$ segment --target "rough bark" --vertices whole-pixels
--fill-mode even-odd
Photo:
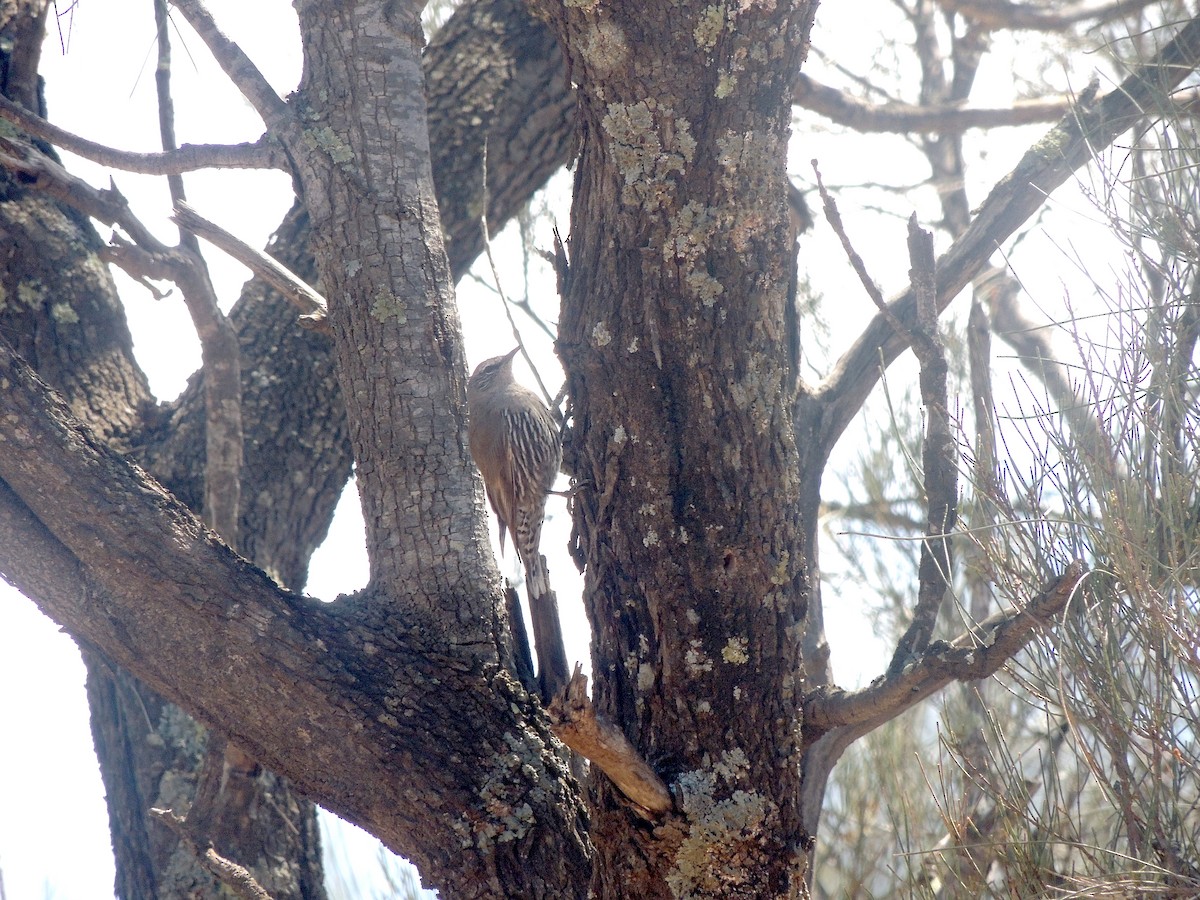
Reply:
[[[554,35],[514,0],[483,0],[460,7],[426,51],[424,65],[431,84],[430,111],[439,199],[454,276],[460,278],[483,247],[477,218],[483,194],[480,162],[485,140],[488,148],[489,219],[494,229],[508,221],[547,177],[567,160],[571,144],[573,101]],[[251,281],[232,314],[243,354],[242,403],[247,425],[240,534],[242,552],[285,585],[303,585],[310,555],[323,538],[350,469],[351,455],[328,341],[296,327],[294,312],[272,292]],[[145,817],[146,808],[190,801],[202,755],[196,751],[203,732],[136,678],[87,652],[94,733],[109,802],[120,897],[164,896],[169,882],[194,890],[203,874],[182,880],[174,839]],[[288,890],[277,877],[264,881],[277,896],[318,896],[320,869],[313,810],[282,830],[275,825],[275,810],[292,808],[294,801],[285,785],[266,771],[257,777],[266,794],[244,805],[262,818],[229,822],[213,836],[224,853],[240,861],[284,859],[274,870],[300,869],[299,884]],[[144,464],[185,503],[198,510],[203,496],[203,373],[199,373],[180,400],[166,409],[125,424]],[[299,206],[290,213],[272,240],[271,252],[299,275],[315,279],[308,243],[308,214]],[[302,853],[279,853],[275,844],[286,834],[304,838]],[[78,354],[64,341],[48,341],[66,355]],[[119,325],[120,313],[115,305],[107,314]],[[254,866],[262,881],[266,866]]]
[[[0,229],[6,240],[0,282],[0,333],[67,401],[73,415],[90,425],[100,438],[128,451],[146,439],[145,424],[157,418],[152,396],[133,356],[132,343],[108,268],[101,260],[102,243],[87,218],[6,177],[0,177]],[[104,778],[117,864],[117,892],[124,897],[194,896],[198,885],[214,885],[187,852],[176,853],[176,839],[148,822],[147,811],[155,802],[186,803],[193,756],[203,744],[203,729],[106,660],[102,654],[84,644],[89,694],[93,709],[93,732]],[[314,805],[300,799],[278,779],[266,774],[240,792],[245,817],[264,816],[269,826],[250,830],[242,820],[214,831],[213,839],[252,867],[278,897],[323,897],[322,871]],[[32,4],[9,20],[5,33],[13,52],[4,61],[7,97],[27,105],[35,102],[37,50],[42,41],[44,4]]]
[[[561,34],[580,96],[582,143],[577,165],[568,274],[558,346],[568,374],[573,422],[567,445],[568,466],[579,481],[574,518],[586,567],[585,604],[594,627],[595,704],[657,768],[675,792],[677,812],[648,829],[605,780],[597,780],[593,834],[598,854],[593,887],[596,897],[784,897],[802,893],[806,838],[799,820],[798,723],[808,550],[795,518],[799,465],[790,422],[794,382],[787,324],[788,290],[795,250],[788,222],[785,165],[793,74],[804,56],[815,3],[780,3],[720,12],[701,6],[653,10],[634,2],[545,6]]]

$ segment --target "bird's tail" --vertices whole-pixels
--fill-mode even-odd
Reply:
[[[543,702],[547,702],[567,685],[569,675],[556,597],[550,587],[546,559],[534,550],[523,557],[538,667],[538,682]]]

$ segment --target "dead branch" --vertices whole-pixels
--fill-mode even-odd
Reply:
[[[805,703],[805,728],[817,734],[844,727],[859,735],[869,732],[954,681],[977,680],[991,676],[1028,643],[1039,629],[1049,626],[1063,612],[1085,574],[1083,563],[1075,560],[1047,587],[1019,609],[995,614],[949,642],[937,641],[898,672],[882,676],[863,689],[849,692],[834,688],[822,688],[814,692]]]
[[[60,128],[24,109],[0,94],[0,118],[8,121],[27,134],[91,161],[113,168],[140,174],[157,175],[175,174],[211,168],[288,169],[288,161],[279,144],[266,134],[255,142],[229,145],[219,144],[186,144],[172,151],[147,153],[121,150],[91,141]]]
[[[888,669],[889,676],[898,673],[911,658],[928,647],[949,582],[953,563],[951,534],[957,519],[957,453],[949,422],[947,383],[948,366],[944,346],[938,334],[936,303],[936,275],[932,234],[919,228],[914,213],[908,224],[908,244],[911,263],[910,280],[916,298],[917,320],[911,344],[920,364],[919,384],[926,418],[926,430],[923,443],[923,471],[925,486],[927,518],[918,571],[918,594],[911,623],[899,641]]]
[[[907,338],[910,344],[912,339],[906,326],[894,317],[877,285],[867,270],[864,260],[854,247],[846,231],[835,201],[824,185],[817,161],[813,159],[811,163],[817,183],[827,221],[839,239],[849,262],[859,279],[869,297],[878,309],[880,314],[888,318],[893,327]]]
[[[250,269],[255,276],[270,285],[301,312],[301,325],[328,335],[327,303],[324,297],[305,281],[267,254],[248,245],[229,232],[202,216],[186,203],[177,203],[171,219],[179,226],[211,243]]]
[[[922,106],[894,101],[882,104],[872,104],[836,88],[823,84],[804,74],[796,77],[794,96],[795,105],[819,114],[838,124],[862,133],[960,133],[968,130],[1025,125],[1054,121],[1069,111],[1073,98],[1063,97],[1016,101],[1011,107],[993,108],[970,107],[952,103]]]
[[[240,348],[235,328],[221,310],[196,236],[181,228],[179,246],[184,261],[177,268],[174,279],[178,284],[201,345],[203,366],[206,421],[205,491],[204,514],[207,523],[232,547],[237,547],[244,438],[242,425]],[[176,149],[173,103],[170,86],[171,66],[167,0],[154,0],[158,58],[155,75],[160,133],[164,152]],[[166,176],[173,205],[186,200],[182,174]]]
[[[1136,12],[1151,4],[1155,0],[1105,0],[1101,2],[1082,3],[1065,8],[1011,2],[1007,0],[938,0],[939,5],[947,11],[959,13],[977,24],[992,30],[1017,30],[1062,31],[1082,22],[1096,24]]]
[[[248,869],[219,855],[210,843],[199,837],[193,835],[186,822],[169,809],[153,808],[149,814],[168,827],[207,870],[243,900],[272,900],[271,895],[260,886]],[[203,843],[205,850],[199,849]]]
[[[638,806],[657,816],[671,810],[672,800],[667,787],[646,761],[638,753],[619,729],[597,713],[587,693],[587,680],[577,663],[572,677],[565,689],[552,699],[548,711],[553,732],[567,746],[597,766],[625,796]]]

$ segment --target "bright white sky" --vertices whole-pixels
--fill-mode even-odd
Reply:
[[[55,896],[59,900],[106,900],[112,896],[113,869],[102,789],[92,748],[83,686],[84,671],[73,643],[27,601],[0,584],[0,801],[0,868],[9,900]],[[61,23],[66,56],[52,27],[44,61],[49,109],[54,122],[91,139],[127,150],[159,149],[154,104],[154,28],[148,0],[110,0],[72,5]],[[252,110],[215,69],[202,45],[177,18],[180,28],[172,35],[177,132],[180,142],[234,142],[258,138],[263,128]],[[199,363],[199,349],[186,313],[176,298],[159,301],[118,273],[140,361],[160,399],[173,399]],[[260,247],[292,201],[289,179],[282,173],[224,171],[186,176],[189,200],[203,214]],[[282,95],[299,80],[299,56],[294,12],[287,0],[207,0],[218,22],[248,53]],[[345,497],[329,540],[315,560],[308,592],[328,600],[360,586],[367,577],[356,495]],[[881,180],[879,145],[817,137],[795,152],[792,169],[799,182],[811,182],[810,158],[818,155],[828,184]],[[906,280],[903,218],[865,217],[843,202],[843,216],[887,294]],[[513,342],[497,297],[465,278],[459,290],[470,363],[510,350]],[[827,296],[845,296],[846,319],[834,323],[832,346],[837,349],[873,309],[840,262],[842,254],[824,223],[806,241],[806,259],[836,261],[818,280]],[[872,673],[879,653],[862,651],[872,645],[857,604],[836,603],[827,593],[827,625],[843,679],[852,683]],[[568,656],[588,663],[588,635],[578,600],[581,583],[570,560],[560,551],[550,563],[569,641]],[[169,241],[175,240],[165,185],[157,179],[117,173],[116,181],[144,222]],[[976,167],[982,185],[990,184],[1044,128],[1036,127],[989,140],[987,167]],[[816,43],[828,47],[830,35],[862,33],[851,4],[826,4],[818,17]],[[220,296],[231,305],[248,273],[238,265],[205,248]],[[532,327],[522,329],[552,392],[562,380],[548,340]],[[570,526],[562,500],[551,499],[543,548],[565,548]],[[1010,74],[981,72],[980,102],[1003,103],[1012,87]],[[535,262],[535,302],[552,322],[556,315],[553,279]],[[887,179],[916,183],[925,172],[903,157],[889,156]],[[352,838],[356,874],[362,879],[376,867],[372,845]],[[568,179],[562,178],[549,196],[556,218],[566,232]],[[1063,288],[1036,269],[1020,273],[1048,298],[1058,299]],[[68,167],[97,186],[107,185],[108,172],[69,157]],[[858,40],[840,62],[866,72],[868,47]],[[497,239],[497,260],[520,260],[519,244],[511,234]],[[510,294],[524,290],[518,265],[501,272]],[[1073,231],[1095,233],[1090,214],[1079,216]],[[508,575],[517,575],[512,556],[500,562]],[[839,657],[837,647],[861,648]]]

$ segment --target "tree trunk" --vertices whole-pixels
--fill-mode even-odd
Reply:
[[[798,730],[809,549],[797,521],[799,462],[791,425],[795,380],[789,292],[796,250],[788,222],[786,164],[792,78],[804,56],[815,3],[746,4],[733,13],[699,3],[655,10],[632,2],[545,6],[560,30],[580,96],[582,144],[576,170],[569,266],[558,346],[568,374],[572,424],[566,450],[570,470],[582,486],[576,495],[575,522],[586,567],[585,602],[594,625],[595,701],[674,788],[678,814],[649,829],[603,778],[598,778],[592,833],[598,856],[593,887],[596,897],[784,897],[802,894],[807,837],[800,822]]]
[[[429,78],[440,87],[431,98],[444,217],[455,275],[463,273],[483,246],[477,214],[483,194],[482,155],[488,145],[489,221],[499,228],[569,155],[572,102],[555,37],[515,0],[484,0],[463,6],[441,31],[425,57]],[[203,505],[204,435],[203,372],[172,407],[156,410],[133,358],[120,307],[104,267],[94,265],[100,244],[85,219],[22,193],[22,203],[45,212],[18,216],[6,231],[16,238],[7,269],[41,286],[60,306],[83,314],[83,326],[52,317],[51,303],[11,305],[5,333],[101,434],[135,447],[144,464],[194,510]],[[240,528],[242,551],[285,585],[303,585],[309,556],[323,538],[352,461],[327,339],[297,328],[294,311],[273,292],[252,281],[233,314],[243,350],[243,417],[247,425]],[[85,653],[96,746],[106,787],[117,867],[117,894],[126,897],[211,895],[218,891],[210,875],[193,863],[168,832],[146,818],[151,805],[187,809],[198,775],[206,732],[144,685],[93,651]],[[250,867],[275,897],[322,896],[315,807],[293,798],[285,783],[264,772],[249,779],[257,797],[240,796],[246,811],[221,818],[211,837],[223,854]],[[44,23],[45,3],[11,20],[15,63],[5,68],[11,96],[30,105],[37,98],[36,61]],[[307,216],[300,207],[291,212],[272,242],[272,253],[300,276],[313,278]],[[74,218],[90,245],[77,264],[69,261],[75,247],[60,248],[62,227],[30,228],[46,216]],[[472,78],[459,77],[469,65]]]

